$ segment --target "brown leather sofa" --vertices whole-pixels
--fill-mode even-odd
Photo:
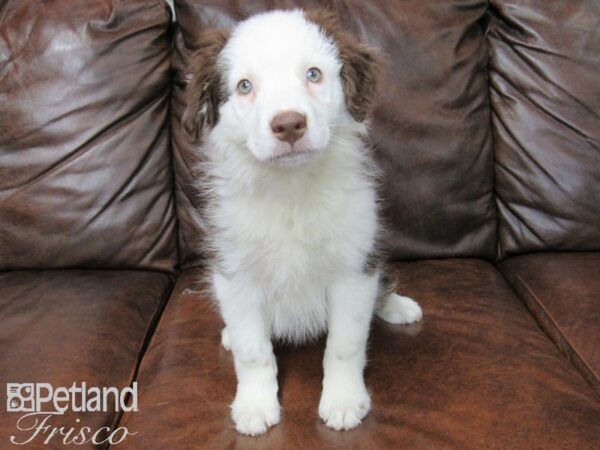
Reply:
[[[8,400],[7,382],[126,387],[137,380],[139,412],[69,412],[51,419],[56,427],[126,427],[133,434],[115,447],[130,449],[253,448],[600,449],[600,14],[598,0],[382,0],[282,1],[176,0],[176,26],[166,3],[158,0],[4,0],[0,4],[0,390]],[[296,348],[277,348],[283,421],[259,439],[236,435],[228,414],[236,385],[231,356],[220,347],[221,321],[211,300],[199,290],[203,259],[197,248],[204,229],[192,183],[195,151],[180,127],[188,60],[201,27],[226,26],[265,7],[333,6],[347,29],[380,50],[385,66],[371,132],[376,154],[384,169],[384,213],[393,230],[389,243],[392,270],[403,292],[417,299],[424,308],[424,321],[405,327],[373,320],[366,379],[373,396],[373,410],[358,430],[334,432],[321,423],[316,412],[320,390],[322,343]],[[25,440],[33,431],[17,430],[18,413],[0,409],[0,448],[13,448],[10,439]],[[60,434],[44,446],[42,433],[22,448],[65,448]]]

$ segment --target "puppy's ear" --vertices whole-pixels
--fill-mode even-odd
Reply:
[[[373,50],[362,44],[349,34],[343,31],[335,13],[328,9],[305,10],[305,17],[310,21],[318,25],[326,36],[330,38],[338,47],[342,64],[341,76],[343,81],[346,106],[354,119],[359,122],[363,122],[372,110],[375,99],[378,77],[380,70],[377,58]]]
[[[199,36],[196,50],[190,58],[189,71],[191,78],[185,91],[186,108],[182,118],[182,122],[184,130],[194,142],[198,140],[201,129],[205,126],[213,127],[218,122],[219,107],[224,100],[225,96],[222,77],[217,64],[218,56],[229,38],[230,31],[222,29],[211,29],[202,32]]]

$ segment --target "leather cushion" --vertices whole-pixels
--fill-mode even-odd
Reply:
[[[598,90],[600,67],[600,3],[596,0],[533,1],[507,0],[492,0],[489,31],[491,104],[496,173],[496,191],[498,200],[500,256],[543,250],[600,250],[600,125],[600,96]]]
[[[6,400],[6,383],[50,383],[54,387],[70,387],[75,383],[87,382],[87,386],[126,388],[133,381],[140,355],[156,317],[169,291],[170,278],[165,274],[137,271],[14,271],[0,274],[0,315],[2,322],[0,329],[0,396]],[[67,411],[64,415],[52,417],[49,424],[68,428],[89,426],[94,431],[104,426],[112,426],[117,418],[115,412],[79,412]],[[34,433],[26,431],[18,432],[16,422],[23,413],[9,412],[3,406],[0,410],[0,447],[9,448],[9,436],[14,436],[19,443]],[[27,448],[64,448],[59,434],[47,446],[41,445],[48,434],[36,438]]]
[[[372,412],[357,430],[337,433],[322,424],[317,413],[321,385],[323,342],[307,346],[278,349],[280,395],[283,408],[282,422],[262,437],[252,438],[237,435],[229,416],[236,384],[231,354],[220,347],[221,320],[213,303],[201,293],[198,281],[202,274],[196,270],[186,271],[178,281],[140,368],[139,375],[141,412],[123,415],[122,423],[139,433],[124,443],[122,448],[292,448],[296,449],[339,448],[593,448],[600,431],[600,399],[572,365],[565,359],[538,326],[495,268],[481,260],[439,260],[395,264],[393,272],[400,284],[402,292],[418,300],[424,308],[424,321],[410,326],[398,326],[375,320],[372,329],[366,378],[373,400]]]
[[[545,253],[512,257],[503,262],[500,267],[504,274],[520,297],[524,300],[540,324],[552,338],[560,348],[579,368],[600,394],[600,253]]]
[[[13,0],[0,5],[0,270],[51,268],[124,268],[172,270],[176,262],[176,227],[172,193],[172,175],[169,152],[168,111],[170,71],[169,11],[166,4],[158,0],[88,0],[84,1],[60,0],[41,2],[37,0]]]
[[[175,34],[172,122],[177,207],[180,224],[179,244],[183,267],[198,265],[201,259],[198,242],[204,228],[203,217],[197,212],[201,204],[194,183],[195,148],[182,130],[181,119],[185,106],[184,91],[188,74],[187,63],[196,45],[197,33],[204,27],[228,27],[251,14],[274,8],[332,6],[349,32],[379,50],[384,67],[371,133],[376,155],[384,170],[382,194],[385,218],[391,230],[387,244],[393,259],[451,256],[471,256],[496,257],[496,222],[493,195],[493,160],[490,131],[487,74],[487,52],[480,21],[485,13],[487,2],[482,0],[421,1],[300,1],[175,0],[179,28]]]

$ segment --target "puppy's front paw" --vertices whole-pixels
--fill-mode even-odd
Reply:
[[[421,307],[415,301],[408,297],[401,296],[397,294],[393,293],[384,298],[382,303],[376,311],[377,316],[388,322],[398,324],[409,324],[421,320],[423,315]]]
[[[269,427],[278,423],[280,419],[280,406],[277,398],[276,389],[274,394],[265,392],[261,389],[253,390],[249,390],[238,392],[232,406],[232,418],[238,432],[247,435],[255,436],[265,433]]]
[[[319,415],[326,425],[337,430],[347,430],[358,426],[362,420],[369,412],[371,403],[369,395],[363,382],[354,384],[342,383],[329,383],[325,384],[319,404]]]

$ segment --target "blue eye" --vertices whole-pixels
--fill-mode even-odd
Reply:
[[[253,87],[251,82],[246,79],[244,79],[239,82],[237,87],[239,92],[244,95],[249,94],[252,90]]]
[[[306,76],[308,81],[314,83],[319,81],[321,77],[321,72],[318,68],[314,67],[312,67],[307,71]]]

